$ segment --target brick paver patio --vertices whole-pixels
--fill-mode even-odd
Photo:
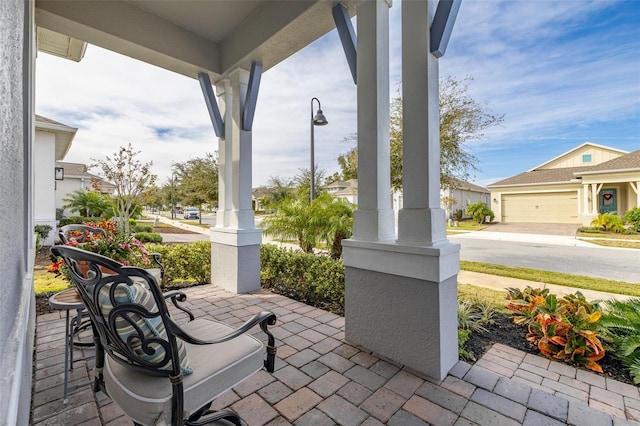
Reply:
[[[278,360],[273,374],[261,371],[217,399],[213,408],[230,407],[241,415],[249,426],[274,425],[432,425],[564,425],[596,426],[640,424],[640,395],[638,388],[502,345],[495,345],[474,366],[460,361],[442,383],[434,383],[422,376],[344,341],[344,318],[281,296],[263,292],[246,295],[234,295],[212,285],[184,289],[188,296],[187,305],[196,317],[207,315],[231,325],[239,325],[256,311],[269,310],[278,315],[278,323],[272,330],[278,341]],[[64,313],[37,316],[37,326],[32,407],[32,425],[131,425],[119,409],[102,393],[94,394],[89,387],[83,387],[70,394],[68,406],[63,405]],[[92,360],[76,362],[70,376],[72,385],[89,381],[91,374]],[[90,355],[92,349],[75,348],[76,357]],[[174,310],[176,319],[186,321],[182,313]]]

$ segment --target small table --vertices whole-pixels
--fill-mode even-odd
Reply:
[[[49,303],[52,308],[66,311],[65,330],[65,347],[64,370],[64,391],[63,402],[66,406],[68,402],[68,393],[93,382],[92,381],[68,387],[68,373],[73,367],[73,362],[93,358],[93,356],[79,358],[74,361],[73,356],[73,346],[93,346],[93,342],[74,342],[74,336],[75,334],[91,325],[87,312],[84,310],[85,306],[75,288],[71,288],[57,293],[49,298]],[[70,311],[76,310],[76,315],[70,319]]]

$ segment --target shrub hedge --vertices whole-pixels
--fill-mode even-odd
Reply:
[[[211,283],[211,246],[209,241],[201,241],[192,243],[186,244],[163,245],[150,243],[144,245],[148,252],[160,253],[162,256],[162,262],[165,267],[165,285],[169,286],[186,282],[201,284]],[[138,266],[149,267],[149,265],[139,265]]]
[[[136,232],[134,235],[135,238],[140,241],[144,243],[155,243],[159,244],[162,243],[162,237],[160,234],[151,232]]]
[[[310,254],[283,248],[264,243],[261,247],[261,280],[263,288],[271,289],[279,293],[290,290],[303,299],[306,303],[317,306],[327,303],[337,303],[344,312],[344,266],[341,260],[335,260],[326,255]]]

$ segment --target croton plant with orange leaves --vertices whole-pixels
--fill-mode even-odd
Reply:
[[[565,296],[559,299],[553,294],[549,294],[548,289],[536,289],[528,287],[524,290],[509,288],[507,298],[509,302],[506,308],[514,313],[514,322],[526,325],[528,329],[527,340],[536,346],[544,356],[551,358],[580,364],[593,371],[602,372],[602,367],[596,362],[604,357],[605,351],[601,342],[597,335],[600,328],[600,320],[602,313],[597,302],[591,303],[579,292]]]

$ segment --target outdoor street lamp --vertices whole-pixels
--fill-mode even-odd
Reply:
[[[315,173],[314,150],[314,126],[323,126],[329,123],[328,122],[323,113],[321,108],[321,104],[318,98],[313,97],[311,100],[311,111],[310,134],[310,180],[310,201],[313,201],[315,198]],[[317,112],[315,116],[313,114],[313,104],[314,100],[318,102],[318,108]]]
[[[171,219],[176,219],[175,209],[174,198],[174,190],[175,174],[172,174],[171,183],[170,201],[171,205]]]

